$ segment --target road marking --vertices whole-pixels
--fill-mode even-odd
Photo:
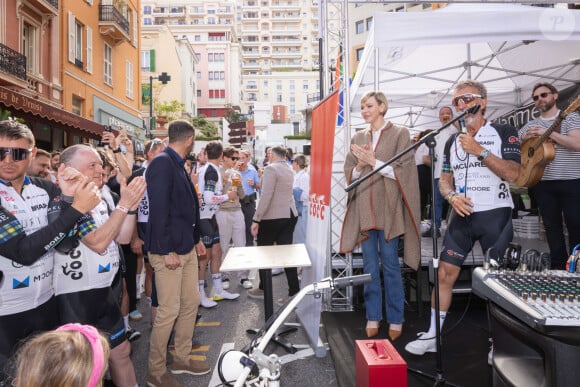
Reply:
[[[205,352],[209,351],[210,346],[197,346],[192,348],[192,352],[198,352],[205,351]]]
[[[195,325],[198,327],[213,327],[220,326],[221,324],[221,322],[199,322]]]
[[[212,377],[208,385],[208,387],[214,387],[220,385],[222,385],[222,382],[219,377],[218,372],[218,363],[217,361],[212,374]],[[222,346],[218,358],[218,360],[221,355],[221,354],[230,350],[233,350],[234,348],[235,343],[231,342],[233,343],[224,343]]]

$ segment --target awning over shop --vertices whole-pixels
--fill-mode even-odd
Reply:
[[[95,122],[37,100],[1,86],[0,87],[0,103],[13,108],[17,109],[54,121],[58,123],[76,128],[98,135],[102,135],[104,126]]]

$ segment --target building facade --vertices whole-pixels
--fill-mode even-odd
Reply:
[[[242,111],[252,113],[254,103],[268,103],[273,106],[278,105],[285,105],[288,111],[286,122],[297,122],[303,127],[303,120],[301,111],[307,104],[307,96],[320,91],[318,34],[319,26],[318,1],[286,0],[238,0],[238,34],[241,47],[242,99]]]
[[[194,71],[195,85],[194,96],[196,100],[197,113],[220,125],[221,119],[230,108],[239,109],[240,96],[239,48],[235,33],[236,13],[235,0],[205,1],[198,0],[184,1],[142,0],[142,21],[143,29],[147,30],[156,26],[167,25],[176,39],[187,39],[196,55],[196,67]],[[167,58],[156,55],[157,67],[164,66]]]
[[[63,108],[75,114],[92,120],[102,125],[109,125],[115,130],[124,130],[134,139],[142,141],[145,135],[141,113],[141,107],[140,74],[139,58],[140,50],[139,0],[59,0],[62,2],[60,19],[62,42],[60,61],[62,65],[63,83]]]

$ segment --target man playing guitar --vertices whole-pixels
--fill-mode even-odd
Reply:
[[[580,242],[580,115],[576,112],[571,112],[561,123],[560,128],[553,131],[548,138],[553,142],[555,149],[555,157],[546,167],[539,183],[529,189],[530,193],[536,200],[544,225],[551,256],[552,269],[564,269],[570,250]],[[532,96],[536,109],[540,112],[540,117],[529,122],[519,130],[519,135],[522,142],[545,133],[559,115],[560,111],[556,105],[558,97],[558,91],[554,86],[548,83],[538,83],[533,87]],[[563,218],[568,231],[570,248],[566,248],[566,243],[563,227]]]

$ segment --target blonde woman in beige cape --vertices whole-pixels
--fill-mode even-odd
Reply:
[[[379,259],[382,264],[385,287],[384,292],[389,336],[393,341],[401,335],[404,318],[404,292],[398,256],[399,239],[404,238],[405,253],[404,258],[405,263],[416,270],[420,261],[420,241],[419,233],[420,211],[418,178],[413,153],[409,152],[393,164],[384,168],[348,193],[348,204],[341,236],[341,253],[351,252],[359,243],[362,247],[364,272],[372,275],[372,282],[364,286],[364,294],[367,320],[366,331],[368,338],[377,335],[382,317],[382,293],[379,268]],[[344,168],[347,184],[379,167],[410,145],[411,141],[408,130],[385,120],[384,116],[389,105],[384,94],[379,91],[371,91],[361,98],[361,114],[370,127],[355,134],[351,141],[350,151],[346,158]]]

